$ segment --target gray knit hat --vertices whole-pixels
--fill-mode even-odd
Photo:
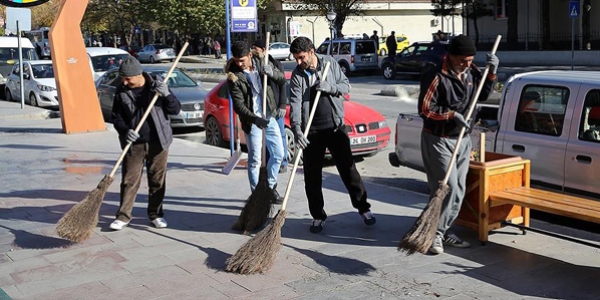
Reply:
[[[129,77],[139,75],[142,73],[142,67],[138,60],[131,56],[128,56],[126,60],[122,62],[122,63],[119,68],[119,75],[123,77]]]
[[[462,34],[455,37],[451,40],[450,45],[448,51],[449,54],[455,55],[474,56],[477,50],[474,43],[472,39],[465,35]]]

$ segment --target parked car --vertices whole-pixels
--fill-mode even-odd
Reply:
[[[53,108],[57,108],[59,104],[52,61],[46,60],[35,60],[31,61],[23,61],[24,96],[26,100],[25,102],[33,106]],[[9,74],[5,87],[5,95],[7,101],[21,101],[20,84],[20,71],[19,64],[15,64]]]
[[[177,115],[169,115],[171,127],[194,127],[203,125],[202,119],[204,107],[204,102],[207,92],[198,82],[188,76],[186,73],[179,69],[175,69],[167,81],[169,87],[177,98],[181,103],[181,112]],[[110,119],[115,92],[117,87],[121,84],[121,79],[118,73],[118,69],[114,69],[107,72],[96,82],[96,86],[102,112],[105,120],[110,122]],[[144,66],[143,71],[148,73],[157,75],[164,78],[168,72],[168,68],[164,67],[152,67]]]
[[[407,37],[403,35],[396,35],[397,45],[397,51],[402,51],[402,50],[410,45],[409,41]],[[380,56],[384,57],[389,53],[386,42],[387,36],[381,36],[379,40],[379,54]]]
[[[174,49],[168,45],[162,44],[148,44],[141,49],[137,52],[137,56],[140,62],[147,62],[154,63],[164,61],[172,61],[176,58],[176,54]]]
[[[331,54],[338,62],[344,74],[348,77],[352,72],[359,71],[369,71],[378,70],[379,67],[376,41],[369,39],[353,39],[341,38],[339,39],[334,39],[332,43],[330,40],[326,40],[317,48],[316,53],[323,55],[327,55]],[[329,46],[333,44],[333,48]]]
[[[274,58],[280,60],[293,60],[293,56],[290,52],[290,44],[289,44],[282,42],[274,42],[276,43],[271,43],[269,46],[268,53]]]
[[[121,49],[110,47],[87,47],[86,50],[89,58],[89,62],[93,72],[94,77],[94,81],[96,81],[107,71],[111,69],[118,69],[120,65],[120,62],[124,61],[130,54],[126,51]]]
[[[0,84],[6,83],[6,78],[13,68],[15,64],[17,64],[19,60],[18,42],[18,38],[13,36],[0,36]],[[29,39],[21,38],[21,44],[23,61],[29,61],[38,60],[39,58],[33,45]]]
[[[390,128],[387,125],[385,119],[380,113],[369,107],[349,100],[349,95],[346,95],[346,100],[344,104],[345,117],[344,122],[350,138],[352,152],[354,156],[374,154],[385,148],[389,141],[391,134]],[[206,140],[208,144],[216,146],[223,146],[230,140],[228,87],[226,81],[222,81],[209,92],[205,101],[205,109],[203,118],[205,126]],[[288,150],[288,161],[293,161],[293,156],[296,150],[295,140],[290,126],[289,111],[289,104],[288,106],[284,121],[286,127],[285,131]],[[237,128],[240,133],[241,144],[245,144],[245,138],[239,122]],[[289,97],[289,79],[291,76],[291,72],[286,72],[287,84]]]
[[[479,143],[479,132],[486,132],[485,150],[531,160],[531,181],[533,185],[539,185],[559,191],[593,196],[600,199],[600,185],[596,182],[600,175],[600,88],[600,72],[570,71],[541,71],[517,74],[509,79],[504,86],[499,105],[493,114],[480,112],[478,117],[479,121],[471,134],[474,149]],[[389,154],[390,164],[394,166],[405,166],[418,170],[423,170],[420,146],[420,137],[422,126],[422,119],[414,113],[402,113],[397,117],[395,151]],[[480,106],[486,107],[483,101]]]
[[[446,54],[449,43],[444,41],[436,41],[434,42],[416,42],[406,48],[396,55],[394,59],[386,57],[382,60],[381,65],[382,74],[384,78],[389,80],[394,79],[398,75],[409,75],[416,79],[420,79],[422,75],[430,69],[441,65],[443,58]]]

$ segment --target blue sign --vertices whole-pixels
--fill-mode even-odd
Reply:
[[[569,4],[569,14],[571,18],[578,18],[580,14],[580,5],[579,1],[570,1]]]
[[[258,32],[258,22],[257,13],[256,0],[231,0],[231,32]]]

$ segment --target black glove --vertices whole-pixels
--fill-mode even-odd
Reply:
[[[133,143],[139,139],[140,137],[139,133],[138,133],[131,129],[129,129],[127,133],[127,135],[126,139],[128,143]]]
[[[470,124],[465,119],[463,115],[457,112],[455,112],[454,115],[454,120],[458,126],[466,128],[465,129],[465,130],[469,130],[470,128]]]
[[[280,119],[284,117],[286,113],[286,109],[282,108],[279,108],[277,111],[276,119]]]
[[[295,133],[296,145],[300,148],[304,150],[308,146],[310,142],[309,141],[304,135],[302,132],[298,131],[296,132]]]
[[[491,74],[496,74],[499,64],[499,60],[497,56],[493,54],[489,53],[487,54],[486,55],[486,64],[489,65],[489,70]]]
[[[269,123],[269,121],[268,120],[261,117],[256,117],[254,121],[254,123],[259,129],[263,129],[267,127]]]
[[[167,84],[163,82],[156,80],[158,81],[154,81],[152,88],[153,91],[159,93],[159,95],[163,97],[167,97],[170,93],[169,89]]]
[[[267,75],[267,76],[272,78],[274,75],[274,73],[272,67],[268,64],[264,65],[263,66],[261,72],[263,75]]]
[[[335,94],[335,90],[334,89],[330,84],[325,81],[318,81],[315,86],[315,88],[319,91],[330,94]]]

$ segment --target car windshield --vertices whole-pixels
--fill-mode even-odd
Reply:
[[[19,59],[18,48],[14,47],[16,48],[0,48],[0,62],[3,63],[9,63],[12,61],[18,61]],[[22,48],[22,52],[23,58],[24,61],[33,60],[37,60],[38,58],[36,53],[34,49],[32,48]]]
[[[194,87],[198,86],[197,82],[195,81],[186,74],[179,70],[175,70],[169,78],[168,82],[168,86],[171,88]],[[163,78],[167,75],[167,70],[162,71],[151,71],[148,73],[157,75]]]
[[[32,65],[32,71],[34,78],[54,78],[54,76],[53,65],[49,63],[50,64],[42,64]]]
[[[92,65],[95,72],[102,72],[119,67],[121,62],[125,60],[130,54],[105,54],[107,55],[92,56],[91,59]]]

